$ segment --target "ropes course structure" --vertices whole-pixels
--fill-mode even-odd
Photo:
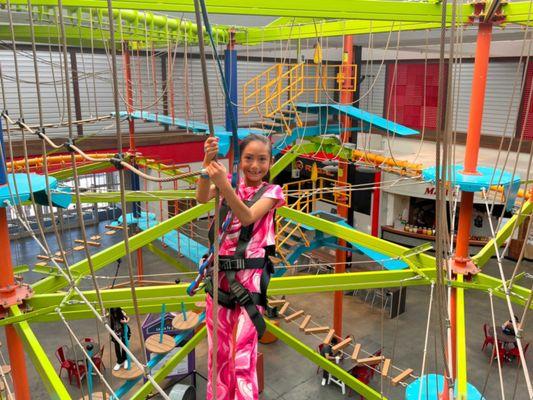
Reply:
[[[486,399],[492,363],[497,359],[499,394],[506,399],[502,348],[496,340],[484,382],[468,383],[466,299],[469,293],[484,293],[491,310],[490,327],[498,331],[493,301],[500,301],[515,334],[517,369],[512,398],[533,398],[526,342],[533,339],[527,332],[533,297],[531,262],[526,261],[526,238],[512,271],[505,270],[503,260],[519,230],[529,239],[533,222],[532,176],[533,146],[527,140],[528,123],[517,124],[519,133],[505,142],[518,96],[526,116],[532,108],[533,91],[530,70],[532,1],[421,2],[361,0],[347,2],[335,0],[322,9],[313,2],[255,2],[202,0],[125,2],[112,0],[0,0],[2,20],[0,32],[0,88],[2,95],[0,138],[0,324],[5,330],[5,346],[0,348],[0,398],[32,399],[25,354],[29,356],[50,399],[118,399],[173,398],[164,382],[207,336],[204,292],[199,290],[211,261],[214,265],[214,332],[211,343],[217,350],[218,253],[233,217],[219,221],[219,195],[205,205],[195,201],[196,181],[207,173],[189,153],[208,136],[219,137],[219,158],[227,158],[233,189],[238,190],[239,141],[252,134],[268,137],[276,160],[270,171],[270,179],[279,181],[286,170],[297,175],[282,184],[287,204],[276,211],[276,255],[271,257],[275,272],[268,288],[269,306],[281,319],[265,318],[268,333],[331,375],[328,379],[369,399],[438,399]],[[354,229],[353,204],[361,193],[370,191],[378,199],[382,190],[409,190],[418,185],[433,185],[436,200],[435,229],[423,229],[433,242],[407,247],[378,237],[379,201],[373,199],[370,234]],[[493,29],[515,29],[523,42],[511,96],[502,137],[494,164],[482,165],[481,133]],[[395,322],[392,344],[385,346],[385,314],[390,288],[399,288],[400,297],[389,310],[399,315],[405,288],[427,288],[426,320],[418,329],[422,342],[418,364],[409,369],[397,355],[399,322]],[[422,119],[411,126],[401,120],[398,100],[402,73],[399,56],[403,35],[418,31],[423,39]],[[348,291],[380,306],[379,350],[370,350],[343,325],[343,301]],[[464,33],[477,32],[464,160],[457,160],[459,99]],[[59,372],[35,332],[37,323],[57,324],[71,347],[55,354],[62,364]],[[332,321],[324,322],[291,301],[291,296],[334,292]],[[266,26],[252,27],[210,24],[209,16],[219,14],[277,17]],[[475,204],[482,207],[490,234],[474,256],[469,248]],[[124,354],[123,365],[108,372],[102,368],[105,342]],[[171,272],[144,269],[143,251],[148,251],[173,268]],[[438,64],[428,62],[430,33],[440,33]],[[380,81],[387,82],[380,116],[371,109]],[[99,340],[90,342],[76,320],[92,321]],[[396,141],[411,138],[414,154],[404,158],[397,149]],[[360,35],[368,35],[366,66],[354,42]],[[208,244],[208,225],[222,226],[222,237]],[[373,182],[354,181],[356,168],[373,172]],[[307,343],[313,340],[332,349],[332,357],[326,357]],[[78,384],[75,390],[66,386],[61,376],[63,367]],[[432,134],[435,144],[430,163],[422,155]],[[497,268],[497,277],[483,271],[491,257]],[[217,399],[217,362],[214,356],[212,384]],[[382,57],[373,55],[380,34],[383,41]],[[430,82],[428,70],[438,65],[437,82]],[[18,242],[30,243],[32,251],[18,250]],[[265,60],[265,48],[281,53]],[[425,132],[430,118],[434,118],[434,133]],[[348,372],[339,360],[349,360],[354,367]],[[112,313],[121,309],[118,329]],[[309,178],[299,177],[308,162]],[[380,384],[369,382],[377,372]],[[381,150],[372,145],[379,136]],[[28,265],[35,252],[38,262]],[[395,54],[388,65],[386,55]]]

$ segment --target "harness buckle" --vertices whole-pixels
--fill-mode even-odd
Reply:
[[[240,305],[246,305],[252,303],[253,303],[253,301],[250,293],[245,287],[240,284],[236,282],[233,283],[235,284],[231,284],[231,292],[235,297],[237,301]]]
[[[246,269],[246,264],[245,259],[240,258],[238,259],[234,259],[224,260],[224,261],[220,263],[219,269],[222,271],[237,270],[237,271]]]

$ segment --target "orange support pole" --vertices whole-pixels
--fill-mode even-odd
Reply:
[[[346,104],[351,104],[353,100],[353,87],[352,70],[350,66],[353,62],[353,43],[352,36],[344,36],[343,41],[343,50],[341,70],[343,78],[340,84],[340,102]],[[338,291],[334,293],[333,329],[338,336],[342,336],[343,304],[343,291]],[[336,250],[336,257],[335,273],[344,273],[346,270],[346,252],[341,250]],[[337,179],[340,186],[348,182],[348,164],[344,162],[339,161],[338,177]],[[338,205],[337,210],[338,214],[346,219],[349,210],[346,205]],[[343,116],[341,122],[344,129],[351,127],[351,121],[347,116]],[[351,132],[346,130],[340,135],[343,142],[349,141]],[[339,246],[346,246],[346,242],[340,239]]]
[[[463,174],[477,174],[477,168],[483,113],[492,31],[492,23],[480,23],[478,31],[470,105]],[[456,247],[452,269],[455,274],[463,274],[474,273],[476,269],[469,257],[469,245],[473,206],[474,193],[462,191],[461,196]],[[456,291],[452,288],[450,302],[451,344],[450,352],[452,360],[452,377],[456,377],[457,369],[456,326]],[[441,399],[448,399],[447,380]]]
[[[0,251],[0,305],[7,308],[9,306],[17,303],[17,301],[13,301],[13,296],[17,287],[15,283],[12,265],[6,208],[0,208],[0,247],[3,251]],[[25,361],[24,350],[22,341],[13,326],[9,325],[5,329],[7,345],[12,372],[15,396],[17,400],[27,400],[31,399]]]

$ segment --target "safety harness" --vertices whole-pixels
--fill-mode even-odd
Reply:
[[[241,306],[245,309],[256,329],[260,339],[266,330],[266,325],[262,315],[259,311],[257,306],[267,307],[267,299],[266,294],[271,274],[275,271],[269,256],[274,255],[275,245],[265,247],[265,258],[245,258],[246,249],[253,234],[254,223],[250,225],[241,228],[235,253],[231,256],[219,256],[219,271],[223,271],[229,284],[229,292],[219,288],[218,293],[218,303],[222,306],[233,310],[237,304]],[[246,269],[262,269],[260,284],[260,292],[251,292],[235,279],[237,272]],[[261,187],[254,195],[251,200],[245,200],[244,202],[249,208],[258,201],[270,186],[270,183]],[[220,218],[221,224],[227,217],[230,210],[225,201],[221,203]],[[205,289],[208,294],[213,296],[213,286],[212,277],[210,274],[205,280]],[[209,240],[213,244],[215,228],[212,223],[209,233]]]

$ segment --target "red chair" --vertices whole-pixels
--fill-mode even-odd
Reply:
[[[494,346],[494,337],[489,334],[488,325],[489,324],[484,324],[483,327],[485,339],[481,350],[483,351],[486,347],[489,343],[490,344],[493,346]]]
[[[74,364],[72,360],[70,360],[66,359],[65,354],[65,346],[60,346],[62,347],[57,348],[55,354],[60,364],[59,376],[61,377],[61,375],[64,368],[67,372],[69,376],[69,382],[70,380],[70,370],[73,365]]]
[[[87,373],[86,367],[84,363],[72,363],[72,365],[69,371],[69,383],[72,384],[72,377],[76,378],[76,382],[78,387],[81,387],[81,383],[82,379],[86,376],[86,371]]]
[[[498,351],[497,353],[496,346],[493,346],[491,357],[493,359],[499,356],[500,362],[502,364],[504,363],[507,355],[507,352],[504,347],[502,342],[497,342],[497,347]]]
[[[102,346],[100,350],[96,355],[92,357],[92,361],[93,361],[96,367],[101,372],[106,369],[105,364],[104,366],[103,360],[104,346]]]
[[[521,361],[520,359],[520,355],[518,347],[514,347],[506,352],[506,356],[507,358],[512,357],[516,358],[517,362],[518,366],[519,365]],[[523,349],[524,357],[529,347],[529,343],[527,343]]]

